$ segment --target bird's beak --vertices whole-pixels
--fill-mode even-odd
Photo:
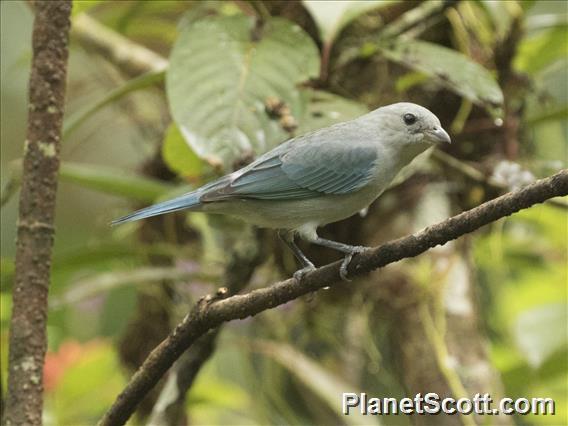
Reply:
[[[433,142],[438,142],[451,143],[451,139],[447,132],[441,127],[435,127],[433,128],[425,131],[426,137]]]

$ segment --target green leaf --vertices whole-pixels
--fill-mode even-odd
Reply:
[[[105,0],[73,0],[72,11],[72,15],[73,17],[87,11],[95,6],[105,2]]]
[[[373,0],[359,1],[347,0],[328,2],[317,0],[304,0],[303,5],[310,13],[314,19],[320,31],[324,43],[332,42],[341,31],[342,29],[359,16],[370,10],[386,6],[395,2],[387,0]]]
[[[58,356],[62,371],[61,376],[52,392],[47,392],[47,411],[52,413],[55,418],[51,423],[56,424],[94,424],[112,402],[115,396],[124,385],[125,380],[120,372],[120,365],[116,354],[111,344],[104,341],[93,341],[80,346],[68,355],[80,358],[75,361],[71,360],[66,361],[63,356]],[[75,343],[70,343],[66,346],[60,347],[60,351],[67,346],[79,346]],[[102,393],[100,389],[106,390]]]
[[[12,283],[13,275],[15,271],[15,259],[12,257],[6,257],[2,256],[0,259],[0,293],[9,293],[12,288]]]
[[[239,370],[246,369],[246,361],[234,356],[235,351],[229,349],[216,354],[214,361],[206,363],[199,373],[187,396],[186,407],[191,413],[192,423],[197,425],[214,424],[259,424],[255,419],[256,412],[253,407],[258,407],[258,402],[254,393],[247,392],[243,385],[219,372],[219,356],[229,357],[230,365],[239,365]],[[159,419],[151,418],[149,424],[160,424]],[[168,385],[170,381],[171,375],[168,379]]]
[[[278,121],[267,115],[265,104],[268,98],[276,98],[288,106],[293,117],[301,116],[302,106],[298,85],[318,74],[319,56],[316,46],[307,34],[298,26],[280,18],[269,19],[262,28],[256,28],[254,19],[243,16],[212,16],[183,27],[173,48],[166,77],[167,95],[173,117],[186,141],[198,156],[214,164],[222,164],[227,168],[244,154],[261,154],[271,149],[290,135],[282,129]]]
[[[62,163],[60,170],[60,180],[82,185],[81,186],[107,193],[141,201],[152,202],[166,192],[172,190],[173,186],[160,181],[139,176],[135,176],[129,175],[120,170],[103,166],[73,163]]]
[[[345,416],[342,412],[341,400],[343,392],[349,392],[360,393],[353,384],[347,382],[324,368],[314,360],[300,352],[290,345],[267,341],[255,340],[251,342],[253,349],[271,358],[289,371],[294,377],[328,404],[329,408],[334,412],[348,425],[361,425],[380,424],[379,417],[369,418],[360,414],[358,410],[352,410],[349,416]]]
[[[10,277],[13,275],[15,268],[15,259],[12,257],[6,257],[2,256],[1,258],[0,256],[0,276],[3,277]],[[4,290],[3,287],[0,291]]]
[[[521,5],[519,4],[525,1],[509,1],[497,2],[489,0],[484,0],[477,3],[480,7],[485,10],[492,23],[492,34],[495,39],[504,40],[508,35],[515,20],[520,18],[523,13]],[[475,26],[475,22],[471,22],[472,26]],[[478,15],[477,22],[480,20]]]
[[[0,322],[3,326],[8,324],[10,320],[11,316],[12,306],[12,299],[11,294],[2,292],[0,292]]]
[[[87,188],[139,201],[152,202],[165,194],[172,192],[177,186],[141,176],[128,175],[123,170],[96,165],[65,162],[60,165],[59,176],[59,180],[80,185]],[[9,165],[10,169],[10,180],[14,189],[10,191],[10,195],[19,188],[22,170],[22,159],[12,161]],[[6,195],[9,191],[7,190],[2,193],[3,204]]]
[[[192,387],[187,403],[188,408],[194,408],[195,405],[212,405],[217,411],[220,408],[234,410],[242,409],[245,405],[249,403],[250,397],[242,388],[227,380],[223,380],[213,375],[210,368],[208,368],[199,375],[194,387]]]
[[[495,116],[501,114],[501,106],[503,102],[503,94],[495,79],[488,70],[461,53],[448,48],[424,41],[412,40],[396,40],[391,42],[379,44],[379,48],[384,56],[411,69],[424,73],[444,87],[485,108]]]
[[[523,39],[519,47],[518,53],[514,60],[514,67],[519,70],[534,75],[559,59],[566,58],[567,54],[566,40],[568,40],[568,26],[560,26],[547,31],[539,32],[536,36]]]
[[[534,367],[539,367],[552,355],[556,352],[568,346],[568,310],[566,305],[561,303],[553,303],[540,306],[530,310],[525,311],[518,316],[515,326],[515,337],[521,352],[526,358],[529,364]]]
[[[351,120],[368,112],[367,107],[362,104],[325,91],[306,89],[301,92],[306,99],[307,107],[300,121],[300,125],[297,132],[299,135],[314,130],[329,126],[339,122]]]
[[[407,91],[414,87],[414,86],[419,85],[424,83],[428,80],[428,76],[421,72],[409,72],[399,77],[396,82],[395,88],[398,93],[402,93]]]
[[[74,281],[73,284],[68,286],[68,290],[60,297],[53,297],[50,301],[50,308],[57,309],[66,305],[73,305],[96,296],[127,285],[156,282],[160,282],[164,280],[173,280],[190,279],[196,276],[196,272],[190,272],[173,267],[141,267],[134,270],[116,270],[90,276]]]
[[[200,176],[203,171],[203,162],[195,153],[185,141],[178,128],[175,123],[171,123],[167,129],[162,147],[162,158],[170,169],[179,175],[190,178],[195,178]]]
[[[161,243],[143,244],[139,242],[136,245],[124,240],[116,241],[109,241],[104,240],[91,242],[82,246],[54,253],[52,264],[52,270],[54,274],[62,270],[70,270],[71,274],[80,273],[84,270],[94,270],[100,264],[104,265],[102,270],[109,270],[109,263],[124,265],[125,260],[130,264],[139,260],[147,260],[148,256],[167,256],[171,257],[184,255],[188,257],[190,252],[184,252],[180,246],[168,243]],[[189,249],[185,244],[184,248]],[[6,273],[10,272],[6,269]]]
[[[554,121],[566,119],[568,118],[568,105],[556,105],[552,107],[541,107],[538,113],[527,117],[525,123],[529,125],[533,125],[538,124],[549,121]]]

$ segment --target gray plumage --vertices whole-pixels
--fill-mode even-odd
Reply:
[[[300,278],[303,272],[313,268],[313,264],[300,252],[294,242],[295,235],[314,243],[330,247],[347,253],[341,271],[342,278],[346,278],[346,268],[352,255],[364,249],[318,238],[316,231],[317,227],[346,218],[365,208],[385,190],[399,171],[434,142],[451,142],[448,134],[443,130],[437,117],[424,107],[410,103],[398,103],[380,108],[356,119],[324,128],[290,140],[263,155],[249,165],[181,197],[140,210],[117,220],[113,224],[140,219],[182,209],[234,215],[258,226],[278,229],[282,238],[291,248],[305,267],[295,276]]]

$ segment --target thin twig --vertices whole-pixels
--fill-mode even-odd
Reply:
[[[490,176],[486,176],[483,172],[468,164],[440,150],[436,149],[432,152],[432,158],[463,175],[470,180],[492,188],[501,192],[509,191],[510,189],[507,185]],[[568,209],[568,203],[560,199],[548,199],[545,203],[563,209]]]
[[[132,41],[95,20],[85,14],[81,14],[74,19],[73,35],[75,39],[85,46],[95,51],[129,75],[136,76],[148,72],[153,72],[158,73],[164,71],[168,65],[168,60],[151,50],[139,44]]]
[[[70,0],[60,1],[35,1],[35,16],[32,40],[33,55],[29,85],[29,110],[27,136],[24,146],[24,161],[18,220],[13,297],[13,307],[10,328],[8,389],[3,424],[18,425],[42,425],[43,402],[43,366],[47,343],[46,332],[48,293],[54,232],[54,220],[60,145],[66,83],[71,4]]]
[[[339,269],[341,262],[338,261],[320,268],[306,275],[302,281],[291,279],[241,295],[235,295],[222,300],[216,300],[210,296],[202,298],[192,310],[165,340],[154,349],[98,424],[107,426],[124,424],[132,414],[139,402],[167,371],[179,356],[199,338],[209,331],[228,321],[245,318],[286,303],[301,296],[335,284],[339,281]],[[348,268],[351,276],[360,276],[399,260],[416,256],[434,247],[448,242],[490,223],[553,197],[568,195],[568,170],[564,169],[551,177],[541,180],[518,191],[507,194],[416,233],[385,244],[355,257]]]

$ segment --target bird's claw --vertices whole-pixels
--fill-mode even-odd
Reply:
[[[339,271],[340,276],[343,281],[351,282],[351,281],[348,277],[348,271],[347,269],[354,255],[362,253],[370,248],[363,246],[354,246],[351,251],[347,253],[342,262]]]
[[[293,278],[299,282],[300,282],[307,273],[312,271],[316,269],[316,267],[312,264],[310,264],[295,272],[294,271]]]

